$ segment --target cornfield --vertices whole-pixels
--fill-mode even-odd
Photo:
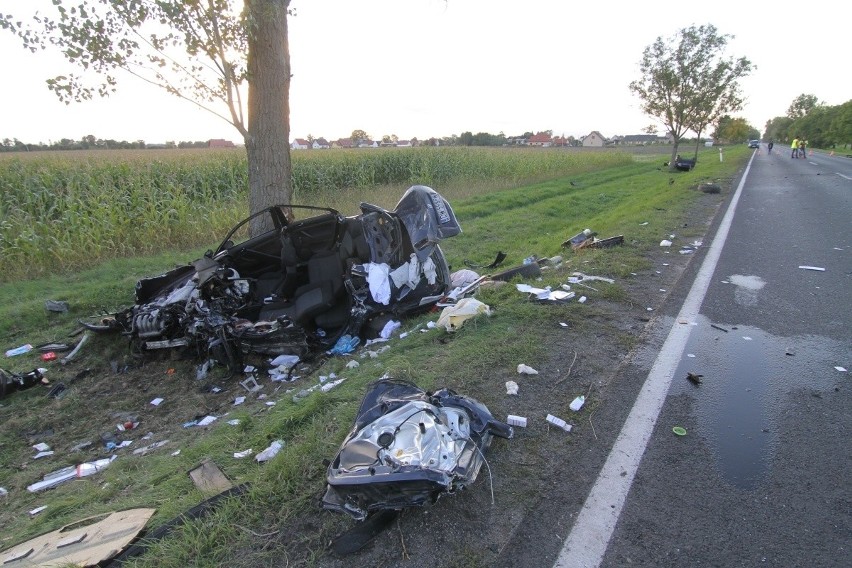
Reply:
[[[38,153],[27,155],[0,155],[0,283],[88,267],[108,259],[216,244],[230,227],[247,215],[248,189],[246,158],[242,150],[144,150]],[[586,152],[546,149],[423,148],[398,149],[305,151],[292,154],[293,204],[357,203],[366,191],[384,186],[393,187],[396,198],[407,185],[420,184],[432,186],[450,199],[467,197],[474,193],[585,172],[631,162],[631,155],[613,152]]]

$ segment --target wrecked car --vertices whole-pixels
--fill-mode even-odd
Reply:
[[[209,251],[200,259],[156,277],[141,279],[136,285],[134,306],[84,326],[97,331],[118,331],[129,337],[133,348],[140,353],[169,348],[195,349],[199,356],[210,357],[237,370],[248,353],[304,355],[312,351],[325,350],[345,335],[362,336],[391,320],[429,309],[450,289],[450,270],[438,242],[462,232],[451,206],[440,194],[428,187],[416,184],[407,190],[392,211],[361,202],[359,215],[345,217],[332,208],[304,205],[272,206],[244,220],[230,231],[215,251]],[[250,226],[270,227],[260,235],[251,236]],[[288,209],[296,219],[288,218]]]
[[[324,509],[345,513],[359,521],[374,513],[433,504],[441,495],[455,493],[474,482],[485,460],[484,452],[490,445],[494,436],[509,439],[513,436],[513,428],[495,419],[484,404],[445,388],[433,393],[426,392],[408,381],[384,377],[370,385],[358,411],[353,426],[327,470],[327,488],[321,503]]]

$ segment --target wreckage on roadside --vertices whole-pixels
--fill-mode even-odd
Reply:
[[[486,406],[474,399],[445,388],[433,393],[426,392],[410,382],[384,377],[370,385],[362,401],[353,426],[327,470],[327,488],[322,501],[323,508],[347,514],[357,520],[365,520],[371,513],[431,505],[442,495],[454,493],[472,484],[485,461],[484,454],[495,436],[507,439],[513,438],[513,428],[494,418]]]
[[[82,322],[94,331],[117,331],[128,337],[136,353],[175,348],[195,351],[199,358],[211,357],[237,371],[246,354],[278,355],[285,354],[304,355],[312,351],[326,350],[344,335],[356,337],[381,328],[387,321],[428,310],[450,289],[450,270],[438,242],[462,232],[449,203],[432,188],[416,184],[408,189],[392,211],[361,202],[359,215],[346,217],[331,208],[297,205],[270,207],[244,220],[230,231],[218,248],[189,264],[137,283],[135,305],[94,322]],[[250,237],[249,227],[259,225],[272,228],[262,234]],[[298,220],[288,220],[287,209],[297,216]]]

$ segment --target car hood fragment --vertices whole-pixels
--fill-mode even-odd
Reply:
[[[325,509],[345,513],[357,520],[365,520],[369,514],[379,511],[431,505],[443,494],[453,494],[474,482],[485,460],[484,452],[490,445],[494,436],[509,439],[514,435],[510,426],[494,418],[486,406],[474,399],[445,388],[431,394],[407,381],[385,377],[370,385],[355,419],[354,425],[327,470],[327,488],[321,504]]]

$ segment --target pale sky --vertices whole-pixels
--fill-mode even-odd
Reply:
[[[400,139],[450,136],[467,131],[512,135],[545,130],[578,137],[596,130],[607,136],[637,134],[654,121],[640,111],[639,102],[627,85],[638,77],[642,50],[659,36],[668,37],[689,25],[714,24],[721,33],[733,34],[726,55],[748,57],[757,68],[742,84],[748,103],[738,115],[762,132],[767,119],[784,115],[793,99],[804,92],[836,106],[852,98],[852,79],[843,55],[848,52],[848,1],[835,0],[802,3],[716,0],[712,2],[531,0],[291,0],[298,16],[290,19],[291,84],[291,138],[313,136],[336,140],[360,128],[376,139],[395,133]],[[46,88],[45,79],[78,70],[56,55],[26,52],[12,34],[0,29],[0,67],[2,75],[0,137],[42,143],[92,134],[97,138],[157,142],[223,138],[242,143],[237,130],[220,119],[130,76],[122,76],[117,95],[67,106]],[[50,0],[0,0],[0,11],[25,17]]]

